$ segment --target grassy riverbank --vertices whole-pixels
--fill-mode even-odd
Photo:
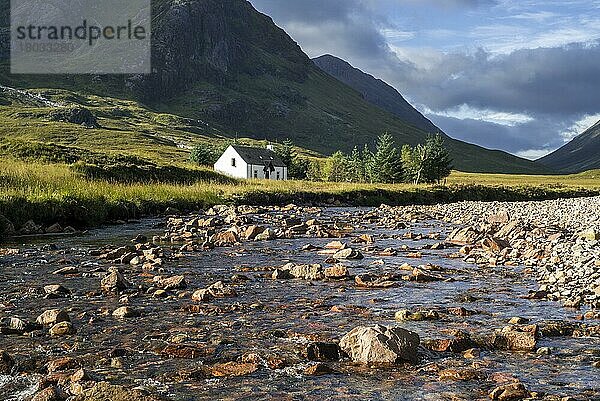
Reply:
[[[275,204],[286,204],[290,203],[371,206],[383,203],[398,205],[418,203],[424,204],[465,200],[527,200],[596,195],[600,193],[600,174],[589,173],[573,176],[512,176],[454,173],[445,187],[402,185],[382,185],[339,183],[236,181],[230,180],[206,170],[189,169],[190,177],[205,177],[200,182],[182,183],[178,179],[168,183],[152,181],[136,182],[102,178],[90,178],[88,171],[64,164],[41,164],[19,161],[5,157],[0,160],[0,212],[18,227],[30,219],[40,224],[65,223],[81,226],[92,226],[120,219],[127,219],[163,213],[168,206],[184,211],[191,211],[222,203]],[[180,173],[186,174],[185,166]]]

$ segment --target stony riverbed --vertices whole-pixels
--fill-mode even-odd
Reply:
[[[213,400],[217,399],[338,400],[600,400],[600,338],[598,303],[598,238],[592,238],[594,222],[573,211],[577,207],[598,213],[595,198],[571,201],[557,218],[562,203],[487,204],[471,203],[430,207],[325,209],[298,207],[216,207],[198,215],[149,220],[92,231],[85,235],[13,242],[0,247],[0,400]]]

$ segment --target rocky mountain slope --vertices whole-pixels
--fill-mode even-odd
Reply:
[[[407,122],[426,132],[435,133],[444,132],[436,126],[411,105],[404,98],[395,88],[383,81],[354,67],[346,61],[331,55],[324,55],[312,60],[321,69],[359,92],[365,100],[397,116]]]
[[[596,169],[600,169],[600,121],[593,126],[556,151],[538,160],[538,162],[556,170],[562,172],[573,173]]]
[[[430,129],[404,104],[405,114],[398,109],[394,113],[366,100],[363,95],[315,66],[294,41],[267,16],[258,12],[246,0],[153,0],[153,74],[125,76],[26,76],[9,74],[7,60],[1,65],[0,84],[14,88],[43,88],[62,89],[74,93],[68,100],[77,105],[77,94],[133,101],[149,112],[170,114],[195,121],[194,128],[188,135],[240,137],[278,141],[289,138],[300,146],[326,154],[339,150],[350,151],[354,145],[372,144],[378,135],[386,131],[392,133],[399,145],[420,143]],[[537,173],[544,171],[543,167],[503,152],[492,151],[447,138],[457,169],[478,172]],[[127,118],[132,127],[136,124],[136,116],[117,115],[119,122]],[[85,135],[95,135],[93,129]],[[35,137],[37,131],[28,136]]]

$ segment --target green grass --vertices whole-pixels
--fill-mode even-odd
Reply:
[[[509,176],[454,173],[449,180],[451,184],[446,187],[404,185],[387,185],[336,183],[313,183],[297,181],[200,181],[190,184],[147,182],[121,182],[103,179],[92,179],[71,165],[60,163],[46,164],[21,161],[7,157],[0,157],[0,213],[19,226],[30,219],[38,223],[47,224],[58,222],[84,227],[95,226],[119,219],[128,219],[160,214],[168,207],[175,207],[184,212],[196,210],[223,203],[264,205],[297,203],[302,204],[339,204],[361,206],[377,206],[382,203],[395,205],[424,204],[465,200],[524,200],[595,195],[600,194],[600,184],[597,172],[574,176],[556,177]]]

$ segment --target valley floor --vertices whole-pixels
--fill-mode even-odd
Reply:
[[[4,156],[0,160],[0,217],[0,232],[35,234],[46,232],[53,225],[53,233],[69,225],[79,228],[91,227],[120,220],[136,219],[143,216],[160,215],[170,211],[193,211],[219,204],[282,205],[293,203],[298,204],[364,206],[448,203],[466,200],[503,201],[537,200],[600,195],[600,173],[593,172],[570,176],[530,176],[454,173],[449,178],[446,186],[389,185],[290,181],[234,181],[210,172],[190,168],[189,175],[194,183],[134,182],[121,178],[89,178],[86,171],[64,164],[42,164],[14,160]],[[187,170],[179,168],[177,174],[185,176]],[[197,176],[206,178],[200,181],[194,180]]]

